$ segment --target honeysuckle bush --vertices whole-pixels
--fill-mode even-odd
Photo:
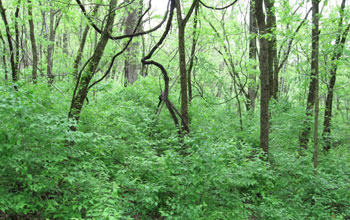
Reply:
[[[349,219],[350,202],[350,158],[348,146],[342,145],[325,154],[321,153],[317,173],[312,166],[312,147],[303,156],[299,156],[297,144],[298,125],[304,110],[285,100],[272,106],[272,133],[270,162],[266,162],[259,146],[258,113],[243,111],[244,124],[241,132],[235,104],[213,105],[198,97],[191,102],[191,133],[181,141],[165,107],[157,117],[156,113],[159,93],[158,79],[150,77],[141,80],[131,87],[120,88],[110,83],[102,83],[95,88],[95,94],[89,94],[89,102],[83,110],[77,132],[71,132],[68,127],[72,124],[66,119],[70,101],[69,92],[72,87],[62,83],[53,88],[42,85],[22,85],[17,93],[10,85],[2,84],[0,88],[0,217],[5,218],[16,217],[22,219],[148,219],[228,219],[342,219]],[[178,106],[178,99],[176,86],[169,97]]]

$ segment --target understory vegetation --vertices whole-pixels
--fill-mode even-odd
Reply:
[[[269,163],[263,160],[264,155],[259,147],[258,132],[258,113],[250,112],[244,114],[244,131],[240,130],[236,111],[233,105],[213,105],[200,98],[195,98],[191,104],[192,131],[180,145],[174,127],[169,121],[169,113],[163,110],[160,115],[156,115],[158,91],[156,78],[148,77],[127,88],[115,88],[109,83],[103,83],[85,108],[76,132],[70,131],[66,113],[70,103],[68,83],[58,83],[55,90],[43,84],[33,85],[22,85],[18,92],[6,84],[0,86],[0,196],[0,216],[5,219],[177,219],[252,219],[304,219],[350,219],[350,157],[348,136],[337,137],[337,145],[327,153],[319,155],[319,166],[315,175],[312,163],[312,152],[307,150],[302,158],[298,151],[298,126],[302,121],[303,109],[286,99],[272,106],[274,114],[271,138],[271,157]],[[335,127],[334,133],[347,134],[345,122],[341,122],[339,127]]]

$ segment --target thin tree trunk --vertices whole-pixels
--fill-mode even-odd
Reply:
[[[20,36],[18,23],[19,17],[20,8],[19,7],[20,2],[18,0],[16,6],[14,22],[15,26],[15,41],[16,39],[15,45],[16,49],[15,50],[15,64],[19,75],[20,66],[19,68],[20,58]]]
[[[77,53],[77,55],[74,61],[73,68],[73,75],[76,80],[78,80],[78,72],[79,66],[81,62],[82,57],[86,43],[86,38],[87,40],[88,33],[90,29],[90,26],[91,25],[87,24],[83,32],[82,37],[80,43],[79,49]],[[98,4],[97,3],[93,10],[93,15],[91,16],[95,16],[97,12],[100,5]]]
[[[313,25],[312,34],[312,54],[311,58],[312,62],[311,67],[311,71],[314,72],[315,80],[316,80],[315,85],[315,97],[314,95],[315,101],[314,99],[315,105],[314,128],[314,146],[313,163],[315,171],[318,165],[318,128],[319,106],[319,99],[318,95],[319,91],[319,66],[318,62],[319,50],[319,0],[312,0],[313,9],[312,10],[312,21]]]
[[[32,55],[33,59],[32,64],[32,75],[33,83],[36,84],[37,80],[37,75],[38,57],[37,48],[36,44],[35,33],[35,29],[33,19],[32,7],[32,3],[31,0],[28,0],[28,9],[29,21],[28,19],[30,30],[30,36],[32,51]]]
[[[255,14],[255,8],[254,3],[255,5],[255,0],[251,0],[250,3],[250,7],[249,32],[251,36],[251,37],[249,41],[249,59],[253,61],[254,62],[256,61],[257,49],[256,34],[257,36],[257,24]],[[253,110],[255,109],[255,105],[256,93],[257,93],[256,88],[256,76],[254,73],[250,73],[248,77],[249,77],[248,92],[248,101],[246,106],[248,110],[252,109]],[[254,65],[253,69],[255,70],[256,66]]]
[[[315,24],[318,23],[318,19],[316,15],[317,13],[318,15],[318,4],[317,2],[317,8],[313,7],[316,6],[316,2],[314,1],[320,1],[318,0],[313,0],[313,6],[312,10],[313,18],[312,39],[311,70],[310,78],[309,91],[307,100],[306,113],[306,118],[303,124],[302,132],[300,137],[299,139],[300,147],[304,149],[307,149],[311,127],[310,119],[312,118],[314,106],[315,106],[316,88],[317,83],[318,65],[318,44],[319,26],[315,27]]]
[[[55,16],[54,11],[51,7],[50,11],[49,22],[49,43],[47,49],[47,74],[49,81],[48,81],[50,85],[53,83],[54,79],[53,72],[52,74],[53,63],[52,54],[53,54],[55,38],[54,27],[54,20]],[[51,4],[50,6],[52,6]]]
[[[340,13],[340,18],[338,27],[339,31],[336,41],[331,60],[331,68],[330,73],[331,77],[329,82],[325,106],[325,111],[323,128],[323,132],[322,136],[324,141],[324,150],[328,151],[331,147],[331,140],[330,136],[331,130],[331,125],[332,113],[333,103],[334,89],[336,81],[337,65],[337,61],[341,58],[343,51],[345,42],[350,28],[350,24],[347,25],[346,29],[342,33],[344,11],[346,0],[343,0],[342,3]]]
[[[3,53],[2,57],[3,65],[5,76],[5,81],[9,80],[8,79],[8,75],[7,64],[6,57],[5,53],[6,55],[6,50],[5,45],[6,47],[5,41],[2,35],[0,33],[0,38],[3,45]]]
[[[18,71],[17,66],[15,60],[15,53],[11,38],[11,34],[8,23],[6,15],[5,10],[3,7],[2,0],[0,0],[0,10],[1,16],[5,25],[5,27],[8,43],[10,51],[10,59],[12,74],[12,78],[13,82],[17,82],[18,80]],[[16,89],[17,89],[16,85],[15,88]]]
[[[188,102],[188,90],[187,77],[186,62],[185,41],[185,28],[186,26],[182,17],[182,13],[180,0],[176,0],[177,21],[178,25],[178,39],[179,57],[180,73],[181,95],[181,113],[183,118],[182,123],[182,131],[185,132],[189,133],[190,132],[189,128],[190,127],[185,125],[189,125]]]
[[[61,17],[61,15],[55,16],[60,12],[52,9],[50,9],[50,13],[49,22],[50,22],[49,27],[49,43],[47,49],[47,69],[48,81],[49,85],[53,84],[54,79],[53,70],[53,54],[55,46],[56,31],[60,21]],[[55,18],[56,16],[56,21],[55,22]],[[51,3],[50,6],[52,6]]]
[[[188,93],[189,103],[191,103],[192,97],[192,79],[191,81],[192,72],[194,64],[195,53],[196,51],[196,47],[198,39],[198,33],[197,29],[198,21],[199,5],[198,2],[195,8],[195,14],[193,27],[192,36],[192,43],[191,54],[189,62],[189,65],[187,73],[188,81]]]
[[[69,32],[65,30],[63,34],[63,38],[62,36],[63,42],[63,53],[68,57],[69,55],[68,50],[69,36]]]

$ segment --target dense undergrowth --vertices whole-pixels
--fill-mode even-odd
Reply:
[[[72,89],[58,83],[55,88],[39,85],[22,85],[17,93],[8,85],[0,85],[0,219],[179,219],[183,220],[256,219],[326,219],[350,219],[350,156],[349,143],[346,136],[336,136],[339,144],[326,154],[321,153],[319,167],[315,175],[312,165],[312,148],[303,156],[299,156],[298,135],[305,109],[286,99],[272,106],[271,163],[263,162],[259,144],[258,113],[243,113],[243,131],[240,130],[239,119],[234,105],[213,105],[200,98],[195,98],[191,105],[191,132],[180,145],[172,122],[164,106],[159,117],[156,113],[159,91],[156,80],[148,77],[127,88],[115,88],[110,84],[99,84],[83,110],[77,133],[69,131],[67,117]],[[339,119],[333,134],[346,133],[347,126]],[[177,96],[172,94],[171,99],[176,103]]]

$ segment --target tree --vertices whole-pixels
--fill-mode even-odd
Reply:
[[[88,61],[80,72],[78,78],[74,92],[69,113],[69,118],[78,121],[80,116],[81,111],[89,90],[90,81],[96,72],[99,63],[102,57],[105,48],[107,44],[113,28],[114,20],[116,14],[114,9],[116,6],[116,0],[111,0],[109,6],[108,14],[106,23],[101,33],[101,36],[98,43],[93,55]],[[71,130],[75,131],[76,127],[72,125]],[[86,65],[86,71],[83,70]]]
[[[5,76],[4,78],[6,82],[8,79],[7,63],[6,58],[6,48],[5,50],[6,46],[5,48],[6,44],[5,41],[2,35],[0,33],[0,39],[3,45],[3,50],[2,59],[4,70]]]
[[[49,43],[47,47],[47,70],[48,82],[51,86],[54,80],[53,67],[53,58],[52,58],[55,46],[56,31],[62,17],[61,11],[60,9],[54,10],[52,7],[52,3],[50,2],[49,21],[49,30],[48,39]]]
[[[306,119],[305,119],[300,138],[299,137],[300,148],[307,149],[309,139],[309,135],[311,130],[310,118],[312,117],[316,99],[317,94],[316,94],[318,86],[318,71],[319,37],[319,12],[318,8],[319,0],[315,0],[311,2],[313,2],[312,15],[313,13],[312,22],[313,24],[312,29],[312,43],[311,64],[311,68],[309,89],[306,107]]]
[[[333,102],[334,90],[336,81],[336,77],[338,66],[338,62],[342,55],[344,50],[344,46],[346,41],[347,35],[350,29],[350,22],[346,27],[344,31],[343,28],[344,10],[346,1],[347,0],[343,0],[341,6],[340,11],[340,15],[336,40],[331,58],[330,78],[327,87],[328,89],[326,98],[324,118],[323,130],[324,150],[328,151],[331,147],[331,141],[330,137],[331,131],[331,123],[333,107]]]
[[[257,21],[259,32],[260,53],[259,56],[260,78],[260,97],[261,95],[260,102],[260,146],[264,151],[267,156],[269,152],[269,110],[270,88],[270,83],[269,78],[271,71],[272,73],[272,68],[270,60],[272,59],[271,54],[269,48],[269,43],[266,34],[268,33],[268,29],[267,25],[265,21],[265,15],[263,9],[263,0],[255,0],[255,14]]]
[[[198,29],[197,31],[198,22],[199,4],[199,2],[196,3],[195,12],[193,25],[192,38],[192,43],[191,52],[189,60],[189,66],[187,70],[188,84],[188,94],[189,102],[190,104],[193,96],[192,89],[192,72],[194,68],[194,63],[196,52],[196,48],[199,36]]]
[[[314,127],[314,148],[313,161],[314,169],[316,169],[318,165],[318,128],[319,106],[319,62],[319,27],[319,4],[320,0],[313,0],[312,3],[312,42],[311,65],[311,71],[313,74],[315,78],[315,89],[314,94],[315,92],[314,99],[315,106]]]
[[[35,34],[35,29],[33,20],[32,5],[33,5],[31,0],[28,0],[28,14],[29,18],[28,20],[30,31],[30,37],[32,52],[32,75],[33,83],[35,84],[37,81],[37,77],[38,59],[38,55],[36,43]]]
[[[116,58],[125,52],[132,41],[134,37],[139,36],[150,33],[160,28],[166,19],[166,15],[162,22],[153,28],[146,31],[136,32],[143,18],[149,11],[151,7],[151,0],[149,3],[149,7],[140,17],[134,30],[132,34],[128,34],[119,36],[112,36],[113,26],[116,13],[115,9],[117,4],[116,0],[113,0],[110,2],[106,22],[101,30],[88,15],[84,6],[80,0],[76,0],[84,15],[88,19],[89,23],[94,29],[98,33],[101,35],[93,54],[84,65],[80,71],[78,77],[73,94],[70,110],[68,115],[69,119],[72,119],[78,122],[80,117],[80,113],[83,107],[85,99],[86,99],[90,88],[92,87],[104,79],[110,72],[114,63]],[[91,79],[92,79],[96,72],[100,61],[102,57],[107,44],[109,40],[119,40],[129,38],[127,42],[121,51],[115,54],[112,58],[108,68],[102,77],[94,82],[90,84]],[[71,130],[76,131],[76,126],[71,126]],[[117,8],[123,8],[122,6]]]
[[[0,13],[2,18],[5,25],[6,34],[9,47],[10,51],[10,59],[12,74],[12,78],[13,82],[17,82],[18,80],[18,67],[16,62],[15,61],[15,50],[12,43],[12,38],[9,26],[7,19],[6,13],[2,3],[2,0],[0,0]],[[13,86],[15,87],[16,90],[17,88],[17,86]]]
[[[137,41],[133,41],[129,46],[126,51],[125,56],[126,57],[124,62],[125,86],[129,84],[133,84],[138,78],[139,66],[138,59],[138,55],[140,51],[140,43]],[[132,34],[134,30],[137,25],[138,18],[142,8],[143,2],[142,0],[138,0],[138,4],[132,4],[128,7],[126,9],[127,17],[126,15],[124,35]],[[128,0],[125,2],[130,3],[130,0]],[[139,31],[141,28],[140,26]]]
[[[188,102],[188,82],[186,64],[185,38],[185,31],[186,25],[195,7],[198,3],[198,0],[194,0],[191,7],[189,12],[186,14],[185,18],[182,17],[181,0],[175,0],[176,10],[177,14],[178,34],[178,42],[179,56],[180,76],[181,92],[180,90],[181,96],[181,104],[182,126],[182,131],[185,132],[190,133],[189,126]]]
[[[256,38],[257,32],[257,23],[255,15],[255,0],[251,0],[250,2],[249,19],[249,31],[250,35],[249,42],[249,59],[254,63],[256,62],[257,50],[257,36]],[[248,85],[248,100],[247,105],[246,105],[248,110],[252,109],[254,110],[255,109],[255,105],[256,93],[257,93],[256,88],[256,78],[255,73],[250,73],[249,76],[250,81]],[[256,66],[254,66],[253,69],[256,69]]]
[[[267,37],[269,58],[268,60],[269,70],[269,96],[274,98],[277,99],[278,87],[278,74],[277,69],[278,65],[277,50],[277,42],[275,33],[277,25],[276,22],[275,10],[274,6],[275,0],[264,0],[265,9],[266,13],[266,31],[268,35]]]
[[[73,75],[76,80],[78,80],[79,66],[80,65],[83,53],[85,47],[88,34],[90,29],[90,25],[88,23],[84,29],[80,43],[80,44],[76,57],[74,61],[73,68]],[[97,12],[100,5],[98,4],[97,3],[93,10],[93,15],[91,16],[95,16]]]

